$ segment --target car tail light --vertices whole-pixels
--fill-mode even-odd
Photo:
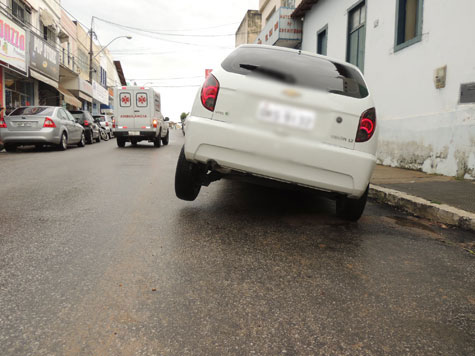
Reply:
[[[210,74],[204,83],[201,92],[201,101],[204,107],[210,111],[214,111],[217,98],[219,90],[219,83],[217,79],[211,74]]]
[[[112,122],[112,127],[115,128],[116,128],[115,119],[113,119]]]
[[[56,128],[56,126],[54,122],[51,118],[47,117],[46,117],[44,122],[43,127],[50,128]]]
[[[371,139],[376,129],[376,113],[375,108],[371,108],[366,111],[361,115],[360,119],[357,133],[356,138],[356,142],[365,142]]]
[[[0,118],[0,128],[7,128],[6,122],[5,122],[3,118]]]
[[[88,120],[84,120],[84,126],[89,126],[89,121]]]
[[[153,127],[156,128],[157,128],[158,124],[158,122],[155,118],[152,123],[153,123]]]

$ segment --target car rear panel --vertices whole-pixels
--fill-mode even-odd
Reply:
[[[221,70],[214,74],[220,84],[219,92],[214,113],[212,115],[212,119],[252,127],[256,129],[274,133],[278,135],[290,135],[299,139],[326,143],[345,148],[353,149],[355,145],[355,138],[361,113],[371,105],[367,100],[332,94],[317,90],[287,85],[269,80],[259,79],[226,72]],[[262,115],[267,110],[268,114]]]
[[[7,128],[11,131],[39,131],[43,129],[43,126],[46,116],[28,115],[23,116],[9,116],[5,117],[5,121],[7,125]]]
[[[200,100],[199,92],[195,101],[191,115],[187,120],[185,150],[185,155],[188,160],[206,163],[212,161],[225,168],[329,191],[342,193],[354,198],[359,197],[364,193],[375,165],[376,135],[369,142],[355,143],[361,114],[374,106],[361,74],[356,67],[317,56],[316,72],[307,77],[306,72],[295,70],[295,65],[289,65],[280,71],[280,60],[272,60],[289,54],[288,50],[279,49],[262,59],[260,67],[250,62],[255,59],[253,50],[259,51],[264,47],[256,46],[245,57],[245,68],[241,68],[231,53],[231,62],[226,59],[221,67],[214,70],[212,74],[220,84],[213,112],[205,109]],[[300,61],[303,57],[307,66],[312,63],[313,57],[309,53],[305,58],[295,50],[289,53]],[[322,77],[322,82],[315,82]]]

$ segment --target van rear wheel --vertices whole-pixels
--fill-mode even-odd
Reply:
[[[156,138],[155,136],[154,142],[153,140],[154,146],[155,147],[159,148],[161,145],[161,130]]]
[[[117,137],[117,143],[118,147],[122,148],[125,147],[126,140],[124,139],[126,138],[121,137]]]
[[[162,141],[163,145],[168,145],[169,141],[169,131],[168,129],[166,136],[162,138]]]
[[[198,195],[200,191],[201,187],[201,170],[199,166],[195,163],[187,161],[184,152],[184,147],[182,147],[179,157],[176,169],[175,182],[175,192],[177,197],[183,200],[190,201],[194,201]]]

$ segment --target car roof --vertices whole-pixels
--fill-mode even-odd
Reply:
[[[296,53],[302,54],[326,60],[346,66],[354,68],[361,72],[359,68],[351,63],[340,60],[335,58],[314,53],[306,51],[303,51],[296,49],[282,47],[258,44],[243,44],[235,49],[242,48],[250,48],[259,49],[263,48],[272,50],[277,51],[285,52]]]

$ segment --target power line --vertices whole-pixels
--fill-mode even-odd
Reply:
[[[114,22],[97,17],[93,17],[96,19],[109,24],[124,28],[141,31],[142,32],[146,32],[155,34],[172,36],[195,37],[221,37],[234,35],[236,34],[203,34],[199,35],[191,34],[192,35],[184,34],[178,34],[166,33],[175,31],[173,32],[195,31],[200,29],[179,30],[151,30],[135,27],[125,25]],[[237,23],[230,23],[232,24],[214,26],[202,28],[201,29],[211,29],[226,26]]]

